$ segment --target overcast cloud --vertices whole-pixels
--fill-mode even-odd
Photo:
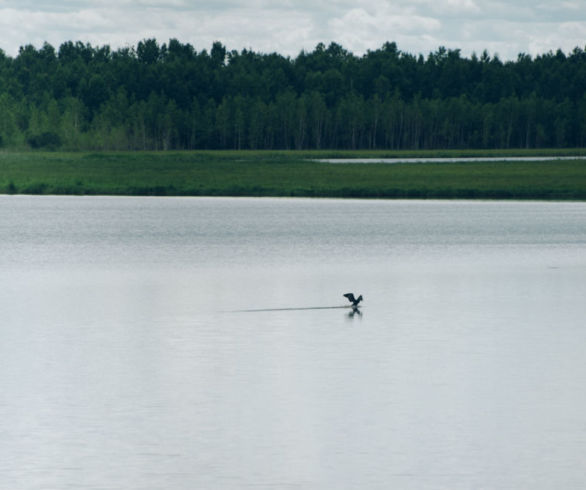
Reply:
[[[313,50],[317,43],[336,41],[357,55],[380,47],[385,41],[396,41],[400,50],[415,54],[426,54],[442,46],[461,49],[466,56],[474,52],[480,54],[484,49],[505,59],[513,59],[521,52],[533,55],[560,48],[567,53],[577,46],[584,48],[586,44],[586,0],[566,0],[561,2],[521,0],[504,1],[483,0],[337,0],[326,2],[302,0],[57,0],[0,0],[0,48],[10,55],[16,55],[20,46],[30,44],[40,47],[46,41],[57,47],[66,40],[89,42],[95,45],[107,44],[114,48],[134,45],[142,39],[155,37],[162,43],[172,38],[193,44],[197,50],[208,49],[214,41],[220,41],[230,49],[250,48],[262,52],[277,52],[295,57],[302,49]]]

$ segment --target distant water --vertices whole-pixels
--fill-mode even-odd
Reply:
[[[401,158],[403,157],[389,158],[340,158],[318,159],[315,161],[337,164],[359,164],[366,163],[371,164],[375,163],[382,164],[411,163],[451,163],[474,162],[531,162],[565,160],[581,160],[586,158],[586,156],[555,156],[513,157],[504,156],[500,157],[433,157],[427,158],[423,157]]]
[[[188,198],[37,197],[0,196],[0,488],[19,489],[271,489],[536,489],[586,489],[586,363],[583,351],[586,344],[586,203]],[[361,313],[351,316],[343,292],[362,293],[365,298]]]

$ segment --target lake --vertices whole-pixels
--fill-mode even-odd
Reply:
[[[581,489],[586,487],[586,356],[586,203],[530,202],[323,200],[300,199],[65,197],[0,196],[0,489],[44,489],[309,489]],[[353,315],[342,295],[348,291],[365,296],[360,312]]]
[[[553,161],[580,160],[584,159],[584,156],[557,156],[530,156],[520,157],[510,156],[488,157],[405,157],[383,158],[338,158],[316,159],[316,161],[335,164],[371,164],[375,163],[382,164],[413,163],[455,163],[478,162],[536,162]]]

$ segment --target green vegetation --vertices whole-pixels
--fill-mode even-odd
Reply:
[[[316,152],[218,151],[192,152],[115,152],[81,153],[37,152],[0,153],[0,193],[55,194],[146,195],[303,196],[322,197],[407,198],[454,198],[586,200],[586,159],[536,162],[489,162],[394,164],[334,164],[315,162],[310,158],[399,156],[399,152],[351,152],[329,151]],[[442,151],[438,152],[401,152],[402,156],[492,156],[501,152]],[[517,156],[532,154],[536,152],[518,151]]]
[[[146,39],[134,47],[112,51],[109,46],[94,47],[80,42],[65,42],[57,49],[46,43],[40,50],[28,44],[13,58],[0,51],[0,147],[15,150],[33,149],[91,151],[110,150],[274,149],[373,149],[562,148],[586,146],[586,51],[578,47],[568,54],[558,50],[533,57],[521,53],[515,61],[504,62],[486,52],[464,59],[458,49],[450,50],[441,47],[426,56],[401,52],[395,43],[387,42],[381,48],[357,57],[336,43],[318,46],[291,59],[277,53],[261,54],[248,50],[230,51],[216,41],[208,52],[173,39],[161,46],[154,39]]]
[[[247,50],[230,52],[216,41],[208,53],[173,39],[162,45],[149,38],[135,47],[116,50],[66,41],[56,50],[47,43],[40,49],[27,45],[14,58],[0,53],[0,193],[142,195],[215,195],[468,198],[586,199],[586,151],[573,149],[586,146],[586,51],[576,47],[569,55],[560,51],[532,57],[521,53],[516,61],[504,62],[486,52],[463,59],[459,51],[440,48],[426,57],[401,52],[394,43],[385,43],[381,48],[357,57],[334,42],[290,58],[275,53],[261,54]],[[584,159],[576,161],[400,164],[396,165],[360,164],[333,165],[309,160],[330,157],[457,156],[534,155],[537,148],[541,156],[581,155]]]

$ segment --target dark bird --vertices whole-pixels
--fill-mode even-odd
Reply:
[[[347,293],[343,295],[345,297],[351,302],[353,307],[357,307],[358,305],[363,299],[362,295],[361,295],[357,298],[356,299],[353,293]]]

